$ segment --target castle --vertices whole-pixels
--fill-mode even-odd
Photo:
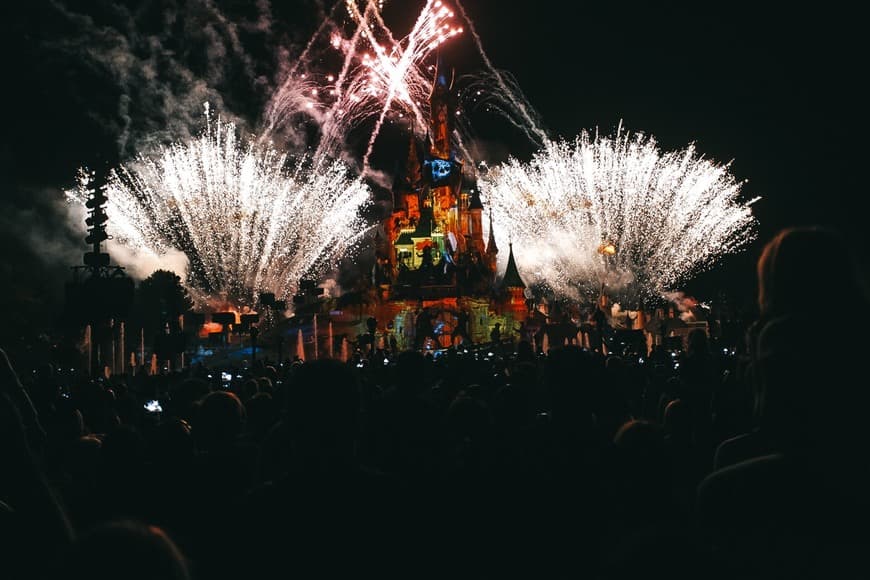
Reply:
[[[475,343],[487,342],[496,338],[517,338],[529,312],[526,287],[519,273],[510,246],[506,270],[499,280],[497,269],[498,251],[490,218],[488,240],[483,235],[484,206],[476,188],[464,189],[463,166],[451,144],[452,122],[455,110],[448,73],[439,58],[430,98],[430,114],[427,139],[422,149],[412,130],[403,174],[395,180],[392,192],[393,207],[375,237],[375,263],[371,278],[362,282],[365,299],[347,313],[340,308],[331,311],[330,320],[355,318],[359,325],[350,335],[369,336],[400,349],[413,348],[438,349],[469,341]]]

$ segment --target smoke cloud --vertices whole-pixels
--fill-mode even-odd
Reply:
[[[172,249],[163,255],[159,255],[146,251],[137,251],[121,244],[109,240],[107,244],[107,251],[114,263],[124,267],[129,275],[136,280],[143,280],[158,270],[168,270],[177,274],[182,280],[186,279],[189,264],[189,260],[183,252]]]
[[[40,59],[66,71],[63,94],[92,117],[93,124],[102,128],[106,136],[114,138],[117,160],[122,160],[158,144],[189,137],[191,129],[199,126],[203,103],[208,102],[225,117],[243,127],[247,119],[255,118],[270,92],[274,63],[267,59],[253,59],[242,45],[242,34],[255,46],[266,47],[273,42],[268,2],[256,2],[253,14],[231,16],[220,11],[215,3],[208,0],[162,4],[158,7],[133,9],[121,3],[101,2],[82,13],[80,6],[58,0],[49,3],[49,14],[41,16],[64,30],[65,34],[53,35],[39,44]]]
[[[674,304],[679,313],[679,318],[684,322],[692,322],[697,320],[697,315],[698,301],[693,297],[687,295],[682,292],[665,292],[663,297]]]
[[[36,258],[41,260],[52,269],[60,268],[67,269],[72,265],[80,264],[85,246],[83,239],[84,233],[83,208],[65,202],[61,190],[52,188],[23,188],[18,192],[28,201],[25,207],[23,199],[15,199],[4,205],[4,211],[0,212],[0,228],[9,239],[13,239],[28,249]]]
[[[34,309],[61,305],[64,283],[71,278],[70,267],[81,264],[85,245],[85,208],[67,202],[62,190],[74,186],[78,168],[120,164],[140,153],[148,154],[169,143],[188,138],[202,128],[204,104],[245,131],[256,126],[273,88],[282,59],[293,53],[294,39],[276,27],[268,0],[251,3],[219,3],[212,0],[166,1],[145,4],[103,0],[82,3],[71,0],[37,0],[9,6],[11,45],[18,47],[7,73],[17,86],[9,92],[11,117],[0,141],[0,178],[5,195],[0,200],[0,243],[4,249],[4,278],[20,280],[21,290],[6,283],[7,299],[40,297]],[[111,241],[106,246],[114,263],[124,266],[131,276],[140,280],[159,268],[185,275],[188,260],[179,252],[157,257],[138,254]],[[293,27],[299,23],[282,17]],[[296,12],[306,7],[294,3]],[[25,289],[25,283],[39,286]]]

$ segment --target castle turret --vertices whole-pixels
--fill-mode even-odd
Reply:
[[[482,220],[483,206],[476,188],[472,190],[470,201],[468,207],[468,214],[469,230],[468,234],[470,242],[470,248],[482,257],[485,252],[485,246],[483,238],[482,225]]]
[[[406,210],[408,218],[419,219],[419,193],[423,182],[422,167],[418,151],[417,140],[412,128],[409,140],[408,156],[406,161],[405,174],[402,184],[402,207]]]
[[[389,248],[389,244],[395,244],[401,236],[402,232],[413,230],[420,218],[420,197],[423,184],[422,166],[419,153],[417,139],[411,126],[407,156],[404,170],[396,180],[393,186],[393,210],[390,216],[384,223],[385,238],[387,247],[386,252],[379,248],[377,257],[380,263],[385,254],[389,256],[386,260],[394,274],[398,264],[395,253]]]
[[[512,242],[509,245],[509,254],[507,267],[501,285],[502,289],[505,290],[509,299],[509,304],[514,307],[525,307],[525,298],[523,293],[526,287],[518,271],[515,261],[512,249]]]
[[[415,190],[419,189],[422,183],[422,175],[421,164],[416,136],[412,126],[409,138],[409,146],[405,172],[405,183],[407,188],[411,190]]]

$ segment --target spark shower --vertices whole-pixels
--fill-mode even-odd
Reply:
[[[344,164],[338,161],[315,165],[305,157],[288,166],[287,156],[268,146],[239,142],[236,125],[213,118],[206,108],[206,128],[196,140],[167,145],[155,159],[142,156],[110,173],[107,186],[108,202],[106,210],[114,237],[137,254],[159,256],[180,249],[189,260],[186,284],[199,305],[214,299],[236,305],[253,304],[258,292],[273,292],[286,300],[296,291],[301,277],[321,277],[352,248],[366,228],[359,211],[369,202],[370,190],[359,177],[352,177]],[[66,193],[73,200],[84,204],[88,197],[89,175],[82,173],[80,187]]]
[[[518,268],[528,282],[550,288],[555,294],[574,299],[593,299],[603,288],[630,299],[658,298],[696,272],[712,265],[720,256],[738,250],[754,238],[754,221],[750,206],[755,200],[743,204],[739,197],[742,184],[736,180],[727,167],[701,157],[692,145],[680,151],[662,152],[653,137],[629,133],[620,127],[612,137],[583,133],[572,142],[550,141],[527,164],[514,159],[482,175],[479,185],[492,210],[495,229],[513,240]]]

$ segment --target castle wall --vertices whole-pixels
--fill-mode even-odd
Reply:
[[[376,343],[388,346],[393,338],[399,350],[418,349],[434,350],[451,347],[463,342],[478,344],[489,342],[491,333],[496,323],[500,324],[502,339],[520,340],[520,329],[525,321],[527,314],[526,310],[509,307],[500,308],[486,297],[448,297],[429,300],[410,299],[388,300],[378,300],[349,309],[340,316],[332,316],[336,326],[353,342],[361,336],[367,334],[366,320],[371,316],[377,320]],[[462,312],[467,319],[467,329],[465,338],[460,328]],[[331,317],[323,316],[325,322]]]

